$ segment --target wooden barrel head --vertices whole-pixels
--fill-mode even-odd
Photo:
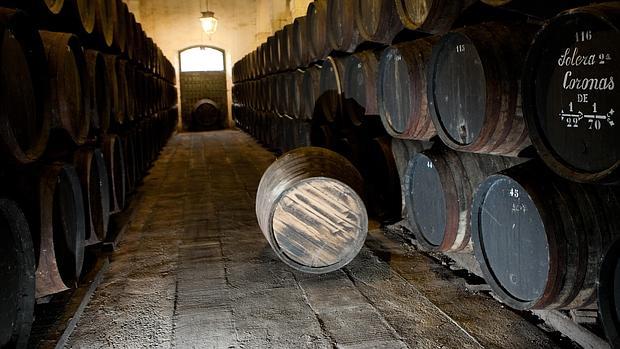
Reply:
[[[602,323],[607,337],[613,348],[620,346],[620,240],[618,240],[608,250],[601,266],[598,291],[598,306]]]
[[[602,17],[607,8],[602,4],[600,9],[582,13],[578,11],[560,16],[550,22],[538,35],[528,57],[523,91],[526,121],[533,141],[545,161],[559,174],[574,180],[589,182],[599,180],[587,176],[609,172],[620,167],[620,127],[617,114],[620,107],[618,88],[620,69],[618,62],[620,55],[620,31],[617,25]],[[616,4],[615,13],[619,10]],[[573,177],[570,172],[576,172]]]
[[[433,65],[430,69],[429,94],[430,109],[438,121],[435,126],[442,129],[455,142],[462,145],[472,144],[479,137],[484,124],[486,107],[486,79],[481,59],[473,42],[461,33],[449,33],[441,39],[434,49],[433,56]]]
[[[326,272],[326,269],[335,270],[347,264],[357,255],[365,240],[368,222],[363,202],[353,189],[341,182],[333,179],[316,177],[298,183],[283,194],[276,203],[273,213],[273,236],[280,249],[279,254],[285,255],[284,261],[288,264],[293,264],[308,271]]]
[[[410,201],[410,213],[416,224],[418,229],[428,243],[433,246],[440,246],[444,239],[444,235],[446,228],[446,223],[447,211],[444,190],[440,177],[431,159],[423,154],[417,154],[412,161],[411,167],[408,173],[410,177],[410,193],[407,195]]]
[[[515,180],[505,175],[495,175],[488,178],[481,186],[475,198],[472,210],[472,233],[477,258],[480,263],[487,280],[492,286],[496,285],[512,297],[522,302],[533,302],[544,296],[550,272],[550,250],[545,226],[537,207],[525,188]]]

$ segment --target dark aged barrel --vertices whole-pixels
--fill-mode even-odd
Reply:
[[[111,47],[114,39],[116,12],[116,0],[94,0],[96,8],[95,13],[95,27],[93,33],[99,43],[107,47]]]
[[[327,37],[329,46],[335,50],[345,52],[354,52],[358,45],[362,42],[362,38],[355,24],[354,11],[357,0],[329,0],[327,6]]]
[[[444,33],[450,30],[454,22],[458,19],[459,15],[477,0],[395,0],[397,11],[402,22],[406,28],[432,34],[439,34]]]
[[[585,307],[596,301],[596,285],[604,249],[620,231],[618,216],[620,209],[617,189],[612,187],[594,187],[567,181],[555,176],[540,163],[529,162],[491,176],[482,183],[475,196],[472,208],[472,234],[476,256],[486,280],[495,294],[503,302],[514,309],[572,309]]]
[[[119,85],[117,71],[117,56],[104,54],[105,63],[106,69],[106,73],[109,85],[108,93],[111,106],[111,124],[122,125],[124,122],[124,115],[121,111],[120,99],[119,94]]]
[[[104,157],[108,174],[110,193],[110,213],[117,213],[123,210],[125,204],[126,182],[126,172],[123,143],[118,135],[110,134],[104,138],[102,150]]]
[[[256,214],[263,233],[280,259],[288,265],[298,270],[309,273],[325,273],[336,270],[347,264],[357,255],[365,240],[368,227],[368,219],[365,207],[360,195],[362,188],[362,178],[355,168],[343,157],[326,149],[310,147],[297,149],[284,155],[271,165],[264,174],[259,185],[256,201]]]
[[[34,29],[34,25],[24,12],[7,9],[0,9],[0,78],[0,125],[0,156],[12,162],[25,164],[35,161],[44,151],[49,137],[50,121],[49,115],[43,112],[43,103],[46,84],[46,69],[44,49],[39,33]]]
[[[125,8],[123,7],[124,3],[123,0],[107,0],[117,3],[113,6],[116,8],[114,21],[115,20],[113,35],[113,44],[120,52],[124,52],[126,46],[127,36],[127,27],[125,13],[123,10]]]
[[[282,31],[282,35],[279,41],[280,49],[280,62],[282,66],[285,70],[292,69],[296,67],[293,63],[292,54],[293,35],[294,33],[293,28],[293,24],[288,24],[283,27]]]
[[[319,94],[317,101],[317,107],[315,111],[319,116],[329,122],[333,122],[338,119],[342,112],[343,87],[344,79],[344,74],[346,58],[339,58],[330,56],[324,61],[320,71]]]
[[[522,114],[520,90],[519,88],[524,59],[536,27],[524,24],[520,24],[512,26],[498,23],[488,23],[453,31],[446,35],[435,45],[429,68],[428,99],[429,107],[437,133],[445,144],[456,150],[510,156],[516,156],[530,144]]]
[[[396,8],[395,0],[357,0],[354,10],[355,22],[356,27],[364,40],[379,43],[390,44],[396,35],[403,29],[403,25],[399,18]]]
[[[392,152],[400,181],[401,197],[401,217],[406,219],[407,215],[406,204],[405,178],[409,161],[417,154],[425,150],[430,149],[432,143],[428,142],[415,141],[392,138],[391,145]]]
[[[381,53],[380,49],[376,51],[370,50],[357,53],[350,56],[345,62],[343,91],[344,97],[344,112],[354,125],[358,126],[362,125],[366,117],[379,115],[377,103],[377,94],[376,89],[378,73],[379,59]]]
[[[89,99],[86,105],[86,113],[90,120],[90,126],[93,133],[105,133],[110,125],[111,103],[109,93],[110,86],[108,79],[106,64],[104,57],[100,52],[93,50],[86,50],[85,55],[88,77],[88,87],[89,91],[88,95]]]
[[[128,106],[132,101],[129,100],[129,93],[127,77],[127,69],[128,61],[120,58],[116,60],[116,69],[115,69],[117,77],[116,77],[118,97],[118,107],[116,110],[117,115],[116,120],[120,119],[128,121],[134,121],[129,118],[128,110]]]
[[[613,348],[620,348],[620,295],[617,290],[620,288],[620,240],[617,240],[607,251],[601,266],[598,290],[598,307],[601,320],[606,335]]]
[[[28,1],[20,0],[0,0],[0,6],[4,7],[19,8],[27,10],[30,13],[34,15],[46,17],[47,16],[57,15],[61,13],[64,8],[66,0],[26,0]]]
[[[438,38],[426,38],[391,46],[384,50],[380,61],[377,86],[377,100],[380,116],[385,129],[391,136],[403,139],[428,140],[437,134],[431,118],[427,100],[427,73],[426,68],[431,57],[432,45],[437,42]]]
[[[307,98],[305,95],[302,95],[304,73],[299,70],[294,70],[290,75],[288,82],[288,107],[289,115],[294,118],[297,119],[301,118],[301,113],[302,99]]]
[[[405,175],[404,188],[408,219],[418,242],[429,250],[447,252],[459,251],[467,248],[471,250],[470,210],[474,193],[479,184],[492,174],[510,167],[514,163],[502,157],[456,152],[437,145],[435,148],[417,154],[409,161]]]
[[[191,115],[193,128],[195,130],[202,130],[204,131],[221,129],[225,127],[224,123],[225,123],[224,115],[217,103],[209,99],[202,99],[194,104]]]
[[[310,62],[310,53],[309,40],[307,36],[307,18],[304,16],[295,19],[293,23],[293,44],[292,48],[293,50],[292,55],[294,63],[298,67],[303,67],[307,66]]]
[[[571,180],[588,183],[618,183],[620,179],[620,132],[616,112],[620,110],[618,90],[615,85],[620,75],[620,67],[616,58],[620,56],[620,1],[567,11],[553,19],[536,37],[526,62],[523,86],[523,98],[525,118],[531,139],[541,157],[554,172]]]
[[[62,130],[75,144],[80,145],[86,141],[90,125],[90,121],[85,112],[88,99],[88,87],[86,63],[82,47],[77,37],[72,34],[40,31],[45,48],[48,68],[48,87],[45,99],[45,110],[52,122],[52,128]]]
[[[133,192],[141,174],[141,161],[142,157],[140,156],[141,148],[139,145],[138,130],[134,128],[135,129],[125,132],[122,137],[123,153],[125,168],[125,195],[126,197]]]
[[[305,70],[302,85],[302,98],[299,118],[303,120],[312,120],[314,113],[316,103],[319,97],[320,89],[320,78],[321,72],[320,68],[316,66],[313,66]]]
[[[386,220],[392,220],[400,218],[401,210],[400,182],[396,165],[392,152],[391,145],[391,139],[388,137],[379,137],[371,139],[367,153],[362,155],[367,157],[366,186],[369,198],[369,210],[376,216]]]
[[[309,40],[311,56],[313,61],[321,60],[328,56],[331,51],[331,47],[328,38],[327,0],[315,0],[308,5],[306,17],[307,35]]]
[[[129,12],[128,6],[124,2],[121,11],[125,13],[126,19],[127,40],[125,52],[130,60],[133,60],[135,56],[135,41],[137,40],[134,29],[136,25],[135,16],[133,13]]]
[[[98,149],[85,148],[81,148],[74,154],[74,163],[81,185],[85,217],[86,245],[92,245],[104,240],[107,234],[110,211],[110,205],[109,186],[107,170],[102,152]]]
[[[19,348],[26,347],[34,317],[35,293],[35,260],[33,242],[27,221],[21,209],[11,200],[0,197],[0,277],[3,285],[0,289],[0,347],[7,348]]]

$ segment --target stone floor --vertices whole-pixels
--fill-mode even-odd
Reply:
[[[279,262],[259,230],[254,213],[255,193],[262,173],[274,158],[248,136],[237,130],[175,135],[140,188],[142,200],[137,204],[135,217],[112,258],[112,263],[68,343],[69,348],[431,348],[522,348],[555,347],[554,342],[535,326],[488,297],[465,291],[464,282],[424,255],[410,251],[403,245],[388,239],[379,231],[372,232],[365,247],[357,258],[342,270],[322,276],[300,274]]]

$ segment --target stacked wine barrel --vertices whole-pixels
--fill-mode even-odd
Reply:
[[[154,42],[145,33],[125,3],[119,0],[83,1],[20,1],[0,0],[0,105],[0,250],[0,278],[4,281],[0,291],[0,347],[23,347],[27,345],[33,318],[35,299],[43,299],[76,286],[84,273],[85,248],[107,241],[110,216],[126,209],[132,193],[176,127],[177,112],[174,68]]]
[[[402,215],[421,249],[445,253],[468,253],[474,255],[496,298],[516,309],[575,309],[592,306],[596,301],[596,287],[605,250],[620,234],[617,187],[620,183],[620,131],[617,118],[620,34],[620,2],[616,1],[438,0],[384,0],[380,1],[318,0],[309,5],[307,15],[294,20],[233,66],[233,108],[237,125],[274,151],[285,151],[310,144],[335,150],[356,164],[366,183],[366,195],[371,214],[384,219]],[[618,315],[611,289],[620,282],[616,269],[615,280],[607,274],[601,309],[611,342],[618,340]],[[609,264],[616,268],[617,253],[612,250]]]

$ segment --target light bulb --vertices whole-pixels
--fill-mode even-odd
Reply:
[[[210,11],[207,11],[202,13],[202,17],[200,19],[202,27],[205,33],[210,35],[215,33],[217,29],[217,26],[218,22],[214,15],[214,12]]]

